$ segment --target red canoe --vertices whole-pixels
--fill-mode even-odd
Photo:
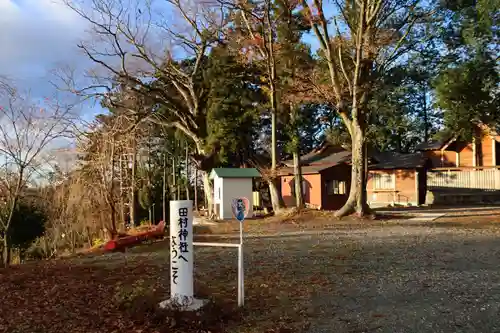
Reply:
[[[125,248],[133,246],[141,243],[145,241],[157,239],[164,237],[165,227],[165,222],[161,221],[160,223],[151,229],[134,235],[129,235],[124,237],[120,237],[109,241],[104,245],[104,249],[107,251],[121,250]]]

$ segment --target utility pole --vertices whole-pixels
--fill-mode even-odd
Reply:
[[[426,83],[424,83],[423,88],[423,99],[424,127],[424,142],[428,142],[429,136],[428,114],[427,109],[427,96]]]
[[[185,155],[185,164],[186,182],[185,188],[186,194],[186,200],[190,200],[189,185],[190,185],[189,168],[189,147],[186,142]]]
[[[198,171],[196,167],[194,169],[194,205],[194,209],[197,213],[198,211],[198,186],[197,188]]]
[[[167,202],[166,197],[166,190],[167,192],[166,185],[167,172],[166,167],[166,155],[164,152],[163,159],[163,175],[162,194],[163,192],[162,201],[162,211],[163,217],[162,215],[163,220],[165,223],[167,222],[166,217],[166,206]]]
[[[135,187],[136,177],[137,151],[136,153],[137,148],[137,144],[135,135],[135,131],[134,134],[132,144],[131,168],[131,175],[130,179],[131,181],[130,185],[129,200],[129,208],[130,222],[132,226],[136,225],[135,207],[136,199],[136,191]]]

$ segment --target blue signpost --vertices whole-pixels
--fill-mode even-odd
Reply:
[[[239,262],[239,274],[241,278],[239,280],[239,285],[238,287],[240,291],[239,295],[241,295],[239,301],[240,306],[242,306],[244,301],[244,274],[243,251],[243,222],[247,215],[249,211],[250,205],[248,198],[242,197],[233,199],[232,204],[232,211],[235,218],[239,221],[240,233],[240,246],[238,262]]]

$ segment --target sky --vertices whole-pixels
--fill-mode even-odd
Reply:
[[[37,79],[46,75],[47,71],[56,66],[59,62],[71,60],[77,53],[76,43],[84,33],[85,25],[83,21],[61,3],[50,0],[0,0],[0,28],[2,32],[0,36],[0,41],[2,48],[0,55],[0,73],[6,75],[25,80]]]
[[[86,24],[74,13],[57,0],[0,0],[0,77],[7,77],[20,91],[29,93],[29,97],[35,102],[43,106],[45,98],[51,98],[59,91],[49,82],[55,79],[51,72],[60,65],[84,65],[87,61],[77,48],[77,42],[86,36]],[[83,106],[79,110],[86,120],[92,119],[95,113],[101,111],[89,106]],[[72,146],[72,142],[62,138],[50,143],[49,149]]]
[[[6,77],[14,81],[16,86],[29,91],[31,96],[36,99],[41,100],[48,96],[52,96],[58,90],[49,82],[55,80],[52,71],[61,66],[77,67],[82,69],[91,65],[89,60],[85,57],[77,47],[77,43],[89,36],[87,32],[87,23],[59,0],[0,0],[0,50],[0,77]],[[94,115],[104,111],[98,106],[94,104],[82,107],[82,112],[85,116],[85,120],[90,121]],[[311,36],[305,36],[306,41],[313,44],[313,48],[317,48],[316,38]]]
[[[31,96],[35,98],[41,98],[52,95],[55,91],[55,87],[49,83],[53,78],[49,73],[62,64],[67,65],[82,64],[85,60],[76,47],[78,41],[85,36],[85,23],[74,13],[57,0],[0,0],[0,43],[1,47],[0,58],[0,75],[14,81],[16,86],[29,91]]]

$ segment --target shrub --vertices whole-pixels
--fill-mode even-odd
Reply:
[[[148,219],[144,219],[140,221],[140,226],[150,226],[151,224],[151,223]]]
[[[97,238],[92,240],[92,247],[98,247],[102,246],[105,242],[104,240],[100,238]]]

